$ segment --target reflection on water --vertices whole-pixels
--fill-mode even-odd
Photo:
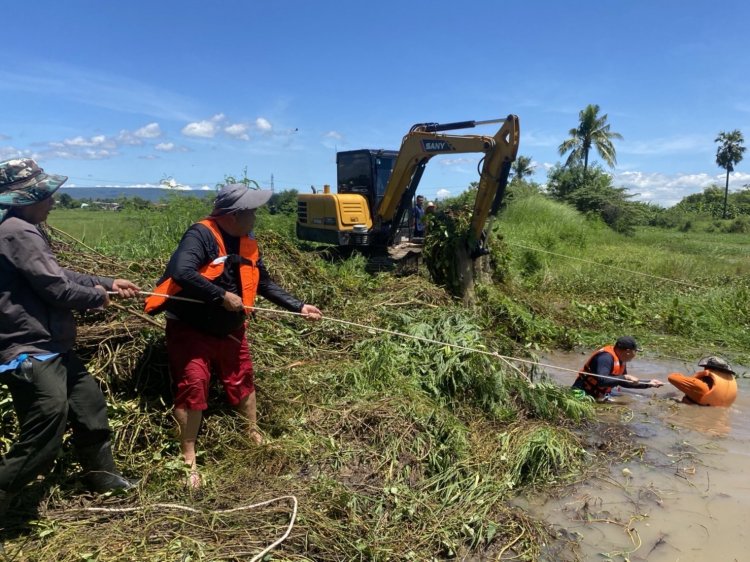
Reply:
[[[604,419],[622,420],[645,451],[643,459],[612,466],[608,473],[573,487],[561,498],[518,500],[532,513],[558,525],[562,536],[579,542],[581,560],[608,560],[662,562],[714,562],[750,560],[750,535],[746,529],[747,516],[750,509],[750,381],[740,378],[737,401],[729,408],[700,407],[681,403],[682,394],[669,384],[659,389],[620,390],[615,404],[596,406]],[[629,367],[629,372],[641,378],[665,378],[671,372],[690,374],[700,369],[693,364],[639,357]],[[543,358],[542,362],[570,369],[579,369],[588,356],[580,353],[554,353]],[[546,369],[552,380],[567,386],[573,383],[575,373]],[[557,553],[550,553],[547,558],[550,562],[564,559]]]

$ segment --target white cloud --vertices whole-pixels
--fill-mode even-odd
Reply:
[[[614,179],[615,185],[625,187],[630,191],[638,194],[635,199],[659,204],[668,207],[674,205],[688,195],[701,192],[705,188],[713,184],[724,187],[725,181],[725,173],[710,175],[705,173],[695,174],[677,174],[669,175],[658,173],[649,173],[634,171],[628,171],[615,174]],[[750,182],[750,173],[735,172],[730,174],[730,180],[729,185],[730,191],[739,189]]]
[[[322,138],[322,145],[326,148],[332,150],[339,150],[343,147],[346,147],[347,142],[343,134],[334,130],[332,130],[325,133]]]
[[[0,146],[0,160],[6,160],[15,158],[20,157],[29,157],[34,158],[37,156],[30,151],[31,150],[17,148],[13,146]]]
[[[144,139],[156,138],[162,134],[160,127],[157,123],[151,123],[133,132],[123,129],[115,136],[100,134],[87,137],[80,135],[64,139],[60,141],[50,141],[43,144],[47,147],[37,154],[39,158],[85,159],[106,159],[119,155],[118,148],[125,146],[140,146],[144,144]]]
[[[235,123],[237,124],[232,124],[225,127],[224,130],[227,134],[233,137],[243,140],[249,140],[249,135],[247,134],[248,126],[244,124],[240,123]]]
[[[116,142],[104,135],[97,135],[87,138],[81,136],[65,139],[61,142],[52,142],[48,144],[53,147],[74,147],[81,148],[102,147],[112,149],[116,147]]]
[[[225,121],[225,116],[223,113],[219,113],[207,120],[188,123],[181,131],[183,135],[191,137],[204,138],[213,138],[219,132],[221,122]]]
[[[0,141],[10,140],[11,138],[10,136],[0,133]]]
[[[112,151],[104,149],[96,150],[88,149],[83,152],[83,159],[93,160],[106,159],[116,156],[118,154],[116,151]]]
[[[140,128],[133,133],[135,137],[146,139],[150,139],[157,138],[161,136],[162,132],[158,123],[154,122],[146,125]]]
[[[154,148],[158,151],[169,152],[170,152],[174,150],[175,148],[175,144],[171,142],[165,142],[157,144]]]
[[[257,118],[255,123],[258,130],[262,132],[269,132],[272,130],[272,126],[270,122],[266,119],[262,117]]]
[[[190,123],[184,127],[181,131],[183,135],[191,137],[208,138],[213,138],[217,131],[216,123],[204,120],[202,121]]]
[[[440,200],[445,199],[451,196],[451,191],[447,189],[439,189],[436,194],[436,199]]]

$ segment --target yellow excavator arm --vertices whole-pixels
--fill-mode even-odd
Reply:
[[[489,216],[497,213],[507,184],[511,163],[516,159],[519,143],[519,121],[517,116],[510,114],[507,118],[487,121],[468,121],[441,125],[433,123],[415,125],[403,139],[402,143],[382,200],[375,214],[375,224],[393,222],[404,208],[406,190],[414,193],[427,162],[435,155],[458,153],[484,153],[477,194],[471,221],[471,242],[480,242],[485,224]],[[503,123],[494,136],[443,134],[437,131],[464,129],[491,123]]]
[[[470,255],[475,256],[486,251],[486,241],[483,232],[489,217],[497,214],[504,195],[511,164],[516,158],[519,142],[519,121],[517,116],[511,115],[505,118],[486,121],[466,121],[446,124],[424,123],[414,125],[403,138],[399,151],[364,149],[337,153],[337,193],[332,193],[327,185],[322,193],[300,194],[298,200],[297,234],[300,239],[349,246],[364,247],[368,246],[383,247],[394,244],[402,228],[403,220],[408,214],[426,165],[434,155],[469,153],[482,153],[481,170],[468,239]],[[502,123],[495,136],[446,134],[445,131],[471,128],[491,123]]]

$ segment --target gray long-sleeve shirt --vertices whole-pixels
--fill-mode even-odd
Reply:
[[[0,364],[8,362],[20,354],[61,353],[69,351],[75,343],[76,328],[72,310],[82,310],[102,306],[105,301],[105,294],[93,286],[100,285],[111,290],[113,282],[111,278],[92,276],[78,273],[62,268],[55,258],[46,240],[37,227],[17,217],[10,216],[0,223]]]

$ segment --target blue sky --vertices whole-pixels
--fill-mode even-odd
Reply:
[[[69,175],[69,186],[113,185],[128,186],[157,185],[166,178],[198,190],[244,171],[266,188],[306,190],[335,182],[335,151],[362,148],[396,148],[413,123],[492,119],[515,113],[521,120],[521,154],[533,157],[536,182],[545,183],[547,169],[562,159],[556,150],[586,104],[597,103],[624,140],[616,142],[615,183],[639,194],[637,198],[668,206],[714,182],[723,186],[724,172],[715,165],[716,137],[720,131],[738,129],[750,140],[750,49],[747,42],[750,4],[743,1],[501,1],[289,1],[269,2],[233,1],[28,1],[3,23],[0,75],[0,160],[23,155],[35,157],[47,171]],[[429,198],[460,193],[476,176],[477,156],[435,157],[428,167],[419,190]],[[731,190],[750,183],[750,153],[729,181]],[[495,129],[483,126],[470,132],[491,135]]]

